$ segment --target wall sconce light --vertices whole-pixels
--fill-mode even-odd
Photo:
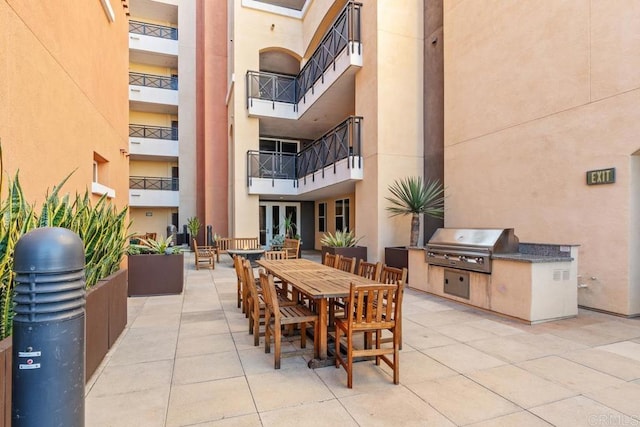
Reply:
[[[275,28],[275,24],[272,23],[270,29],[271,27],[271,31],[273,31]]]

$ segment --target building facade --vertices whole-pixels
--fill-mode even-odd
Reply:
[[[640,315],[640,165],[639,148],[640,76],[637,72],[640,49],[640,3],[632,1],[576,0],[557,2],[513,1],[444,1],[444,173],[447,192],[445,224],[449,227],[513,227],[521,241],[579,245],[578,300],[580,305],[624,315]]]
[[[386,208],[389,185],[397,178],[414,175],[444,179],[446,190],[445,227],[513,227],[522,242],[579,244],[579,305],[624,315],[640,314],[639,170],[636,114],[640,109],[636,53],[640,52],[640,7],[634,2],[572,0],[539,6],[539,2],[386,0],[356,2],[341,0],[229,0],[225,2],[164,0],[96,1],[69,5],[61,15],[57,6],[5,0],[0,2],[2,75],[0,86],[0,131],[6,172],[11,176],[18,169],[28,199],[36,201],[72,170],[68,191],[89,189],[96,199],[106,192],[117,205],[131,205],[132,232],[164,234],[169,223],[181,230],[189,217],[197,216],[221,236],[259,236],[264,245],[281,232],[285,217],[293,220],[306,248],[319,249],[322,233],[353,228],[373,260],[383,260],[384,247],[406,245],[409,240],[409,218],[389,218]],[[422,241],[439,225],[427,220]]]
[[[89,191],[95,201],[106,193],[114,205],[121,208],[128,204],[127,109],[126,76],[127,64],[126,3],[93,1],[79,3],[66,0],[50,3],[3,0],[0,5],[0,138],[3,154],[3,175],[12,178],[19,169],[19,177],[27,202],[39,204],[52,188],[71,174],[61,194]]]

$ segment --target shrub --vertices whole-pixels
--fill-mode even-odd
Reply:
[[[128,226],[126,220],[128,207],[118,212],[104,195],[93,207],[88,190],[81,196],[77,194],[72,202],[69,195],[59,196],[60,189],[68,179],[69,175],[48,194],[38,216],[33,206],[26,203],[17,172],[15,178],[9,181],[7,197],[0,202],[0,340],[11,335],[13,312],[13,298],[14,288],[13,259],[15,245],[22,235],[35,228],[42,227],[64,227],[78,234],[83,241],[85,254],[85,286],[88,290],[101,279],[108,276],[118,270],[126,249]],[[0,149],[0,169],[2,163]]]

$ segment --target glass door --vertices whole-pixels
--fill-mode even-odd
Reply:
[[[300,203],[296,202],[273,202],[261,201],[259,207],[260,244],[268,247],[271,246],[273,237],[277,235],[285,236],[285,227],[288,221],[287,218],[292,219],[290,220],[293,235],[302,233],[298,226],[300,223]]]

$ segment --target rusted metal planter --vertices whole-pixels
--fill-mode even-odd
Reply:
[[[179,294],[182,292],[184,283],[184,273],[183,269],[184,257],[182,253],[169,255],[155,254],[141,254],[128,256],[128,296],[147,296],[156,295]]]
[[[127,323],[127,269],[122,269],[100,281],[86,293],[86,355],[85,371],[87,381],[95,371],[108,351],[113,345],[124,329]]]
[[[8,337],[0,341],[0,426],[11,427],[11,397],[12,365],[12,338]]]

